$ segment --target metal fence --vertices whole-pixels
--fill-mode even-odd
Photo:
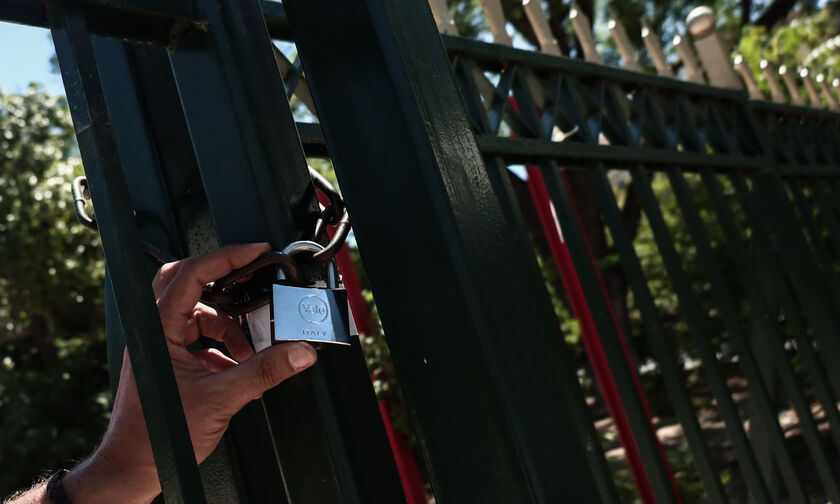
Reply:
[[[338,177],[437,502],[618,502],[618,494],[551,302],[508,167],[525,164],[537,207],[558,223],[548,226],[569,298],[580,297],[574,315],[590,330],[587,349],[644,502],[682,502],[666,455],[659,444],[634,361],[607,299],[577,211],[583,202],[570,187],[570,176],[588,186],[641,318],[643,338],[655,360],[709,502],[730,501],[688,391],[684,368],[627,228],[610,174],[626,179],[647,220],[686,328],[736,460],[738,474],[755,502],[840,500],[837,473],[840,373],[829,356],[840,355],[838,314],[840,115],[828,110],[769,102],[752,93],[611,67],[552,54],[549,37],[542,53],[496,44],[439,34],[429,5],[419,0],[287,0],[281,3],[233,0],[52,0],[42,3],[2,0],[0,19],[51,28],[96,212],[108,269],[109,360],[117,371],[124,340],[132,359],[166,502],[396,503],[405,501],[357,338],[349,351],[323,353],[316,368],[265,394],[235,417],[220,448],[197,469],[149,284],[156,265],[141,252],[141,239],[186,257],[230,243],[268,241],[278,250],[310,229],[319,213],[305,158],[330,156]],[[718,347],[729,344],[749,385],[749,429],[733,398]],[[688,232],[691,255],[678,245],[651,180],[664,177]],[[779,422],[779,411],[792,407],[807,453],[796,458]],[[294,96],[317,115],[318,123],[295,123],[288,99]],[[292,62],[271,46],[271,39],[293,41],[301,59]],[[711,334],[703,302],[713,304],[726,333]],[[734,276],[724,276],[722,262],[734,265]],[[448,31],[445,16],[437,9],[438,26]],[[701,278],[686,273],[699,264]]]

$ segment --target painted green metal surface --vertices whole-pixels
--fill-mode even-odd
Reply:
[[[100,232],[117,308],[131,359],[164,495],[169,502],[205,502],[204,496],[167,349],[141,251],[128,191],[110,121],[92,47],[83,12],[74,0],[51,2],[48,12],[50,26],[73,117],[73,121],[91,192],[101,223]]]
[[[570,378],[569,370],[557,371],[552,349],[560,335],[557,322],[547,308],[535,269],[522,261],[524,240],[504,216],[460,102],[446,55],[440,45],[430,11],[425,3],[372,0],[341,3],[290,1],[284,3],[348,207],[400,380],[416,422],[437,502],[597,502],[600,494],[586,459],[586,449],[565,406],[564,381]],[[334,45],[321,34],[332,33],[343,43]]]
[[[197,10],[214,28],[206,34],[198,34],[170,51],[170,60],[220,245],[239,242],[268,241],[278,250],[294,240],[308,239],[319,211],[305,159],[270,46],[259,3],[199,1]],[[347,351],[323,351],[318,366],[265,394],[262,402],[279,468],[288,502],[401,502],[404,498],[359,344],[357,338]],[[255,469],[260,478],[270,477],[268,471]],[[219,124],[229,125],[221,138]],[[279,491],[279,479],[274,478],[274,487]]]

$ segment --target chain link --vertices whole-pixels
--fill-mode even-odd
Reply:
[[[331,183],[310,166],[309,171],[315,187],[323,192],[330,201],[329,205],[323,209],[316,223],[311,241],[320,242],[329,226],[334,226],[335,230],[331,239],[324,249],[313,254],[308,260],[317,263],[325,263],[330,262],[346,240],[350,230],[350,219],[342,197]]]
[[[236,279],[251,275],[272,264],[281,268],[288,274],[287,278],[295,283],[299,281],[300,275],[296,260],[308,263],[321,264],[330,262],[346,240],[350,230],[350,219],[342,197],[331,183],[313,168],[309,167],[309,172],[315,187],[329,199],[329,204],[325,207],[319,203],[320,212],[312,234],[312,241],[320,243],[327,231],[328,227],[334,227],[333,236],[322,250],[309,251],[294,258],[279,252],[269,252],[245,267],[235,271],[206,288],[201,300],[216,305],[232,315],[239,315],[267,302],[268,296],[266,292],[246,289],[239,283],[235,289],[231,288]],[[89,188],[86,177],[81,176],[74,179],[70,187],[78,221],[86,228],[98,233],[98,227],[95,217],[86,212],[86,202],[90,200]],[[149,242],[141,241],[141,246],[144,252],[162,264],[177,261],[177,257]]]
[[[329,200],[329,204],[325,207],[319,204],[321,211],[312,234],[312,241],[321,242],[329,227],[336,227],[332,237],[323,249],[305,258],[307,262],[322,264],[331,261],[346,240],[351,227],[349,216],[342,197],[331,183],[313,168],[309,166],[309,173],[316,189],[321,191]],[[71,185],[71,192],[77,219],[85,228],[98,232],[98,227],[95,217],[88,214],[86,210],[86,204],[90,199],[89,188],[86,177],[81,176],[74,179]],[[148,242],[141,242],[144,252],[153,257],[161,263],[171,262],[177,260],[173,255]]]

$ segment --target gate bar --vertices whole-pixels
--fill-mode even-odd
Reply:
[[[170,59],[220,244],[266,241],[279,250],[292,241],[310,238],[318,212],[316,196],[258,0],[196,0],[199,13],[209,24],[209,31],[192,34],[170,52]],[[310,370],[263,394],[263,402],[290,504],[317,502],[324,503],[405,502],[403,493],[358,339],[354,337],[350,348],[321,350],[318,363]]]
[[[94,205],[97,209],[100,234],[117,306],[123,327],[163,493],[169,503],[204,503],[205,499],[169,355],[140,246],[136,226],[113,132],[83,11],[77,0],[52,0],[48,5],[49,22],[79,145]]]
[[[564,405],[567,389],[579,388],[572,372],[556,363],[557,323],[523,231],[512,227],[503,215],[458,96],[449,62],[441,45],[428,43],[439,38],[428,4],[420,0],[353,0],[337,3],[324,0],[288,0],[284,3],[346,201],[354,220],[355,233],[368,270],[400,381],[414,414],[438,502],[596,502],[599,495],[575,421]]]

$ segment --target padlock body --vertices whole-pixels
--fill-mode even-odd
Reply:
[[[349,345],[349,311],[346,291],[342,288],[328,289],[312,288],[275,284],[272,291],[271,312],[272,344],[276,344],[291,341],[301,341]]]

